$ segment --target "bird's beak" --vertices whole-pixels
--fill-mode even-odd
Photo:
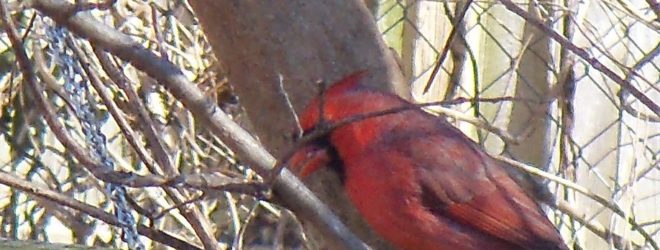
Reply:
[[[321,168],[329,164],[331,160],[331,156],[326,148],[319,145],[308,145],[301,148],[294,153],[288,160],[287,165],[291,171],[298,175],[299,177],[303,178],[311,174]]]

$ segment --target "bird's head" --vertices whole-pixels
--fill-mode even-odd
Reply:
[[[304,132],[308,133],[323,123],[329,124],[351,116],[354,110],[348,108],[352,106],[354,107],[362,104],[368,100],[360,100],[356,98],[351,98],[352,95],[359,95],[368,89],[364,87],[360,84],[360,80],[365,77],[366,71],[358,71],[333,84],[319,96],[313,99],[300,114],[300,125]],[[321,114],[323,118],[320,120]]]
[[[336,99],[360,89],[359,82],[364,76],[365,71],[359,71],[344,78],[324,91],[322,96],[317,97],[312,100],[300,114],[299,120],[300,126],[303,130],[303,134],[308,136],[313,131],[317,131],[323,127],[321,124],[328,125],[346,115],[339,112],[344,108],[334,102]],[[314,138],[296,150],[294,154],[289,157],[287,164],[291,170],[300,176],[305,177],[309,175],[330,163],[336,155],[332,147],[327,140],[329,131],[319,134],[318,138]],[[321,109],[321,103],[323,103],[323,109]],[[322,113],[323,119],[320,119]]]
[[[390,121],[397,119],[391,115],[369,116],[375,113],[387,110],[411,105],[411,104],[392,94],[376,90],[364,86],[360,83],[367,71],[358,71],[333,84],[319,96],[313,99],[299,115],[301,128],[306,136],[313,136],[304,148],[299,149],[292,158],[298,166],[293,167],[303,177],[314,172],[328,163],[332,158],[335,152],[342,158],[350,157],[350,154],[358,153],[377,138],[382,137],[382,133],[391,124],[397,124]],[[302,163],[304,158],[306,163]],[[384,122],[386,118],[388,122]]]

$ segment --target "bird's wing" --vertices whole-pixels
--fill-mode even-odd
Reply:
[[[536,203],[507,175],[506,171],[458,130],[446,123],[441,123],[439,127],[423,129],[418,138],[409,138],[405,140],[407,153],[416,161],[421,192],[421,198],[430,211],[438,216],[449,217],[461,223],[501,239],[511,242],[524,248],[537,249],[561,249],[565,248],[557,231],[545,216]]]

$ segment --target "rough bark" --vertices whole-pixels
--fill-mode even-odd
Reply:
[[[295,127],[292,112],[286,105],[285,99],[278,87],[278,75],[282,75],[284,86],[296,110],[300,110],[319,91],[314,83],[320,79],[329,84],[357,70],[369,70],[365,84],[394,92],[408,98],[409,92],[394,58],[382,39],[371,14],[362,1],[307,1],[303,0],[249,1],[227,1],[195,0],[190,2],[218,58],[222,63],[256,133],[264,145],[277,157],[290,150],[293,140],[292,136]],[[307,182],[316,193],[329,204],[360,237],[378,249],[382,249],[384,245],[365,225],[342,193],[337,174],[331,171],[324,171],[311,177]],[[312,236],[319,240],[323,235]]]

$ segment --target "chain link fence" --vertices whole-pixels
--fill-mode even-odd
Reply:
[[[645,100],[660,101],[660,28],[658,4],[653,0],[595,1],[455,1],[374,0],[365,1],[412,88],[414,98],[419,102],[445,101],[445,106],[428,108],[443,115],[489,151],[547,171],[560,179],[547,182],[559,201],[559,208],[547,208],[566,241],[575,249],[599,249],[652,246],[660,239],[660,119]],[[132,65],[109,58],[105,61],[86,39],[74,38],[67,48],[81,50],[76,59],[89,58],[84,67],[118,73],[100,77],[99,86],[105,86],[109,98],[104,98],[96,85],[90,95],[96,105],[91,122],[72,118],[77,106],[63,83],[74,81],[93,81],[80,72],[73,76],[66,76],[53,50],[50,19],[27,7],[14,17],[21,33],[27,35],[27,46],[59,121],[74,140],[86,142],[82,127],[94,121],[106,138],[107,151],[117,171],[168,176],[220,173],[235,182],[258,181],[257,174],[236,160],[230,149],[216,136],[200,128],[200,123],[160,86]],[[110,191],[71,158],[57,133],[49,130],[40,116],[43,111],[32,106],[35,100],[26,84],[19,84],[14,54],[3,32],[0,56],[0,165],[2,178],[17,178],[42,186],[109,213],[90,215],[82,209],[67,209],[46,198],[33,198],[15,187],[0,186],[0,237],[127,248],[116,229],[124,227],[127,220],[111,223],[115,212]],[[258,199],[259,192],[226,192],[221,196],[173,188],[127,188],[127,202],[138,225],[149,225],[153,233],[168,233],[196,247],[200,247],[198,228],[204,228],[225,248],[266,249],[286,241],[288,247],[309,248],[292,213]],[[237,121],[243,121],[241,108],[186,1],[118,1],[84,2],[95,16],[181,67],[183,73]],[[162,244],[140,236],[147,248],[165,248]],[[133,141],[146,142],[135,151],[128,146]],[[142,133],[132,136],[122,123]],[[173,170],[153,168],[157,165],[170,166]],[[15,6],[17,1],[4,1]]]
[[[596,235],[604,232],[616,234],[639,244],[658,239],[660,211],[658,157],[660,146],[658,117],[630,92],[637,91],[650,100],[660,100],[659,47],[660,39],[657,4],[652,1],[568,1],[529,1],[512,3],[508,1],[375,1],[371,6],[383,35],[394,51],[400,55],[401,66],[413,87],[416,99],[423,102],[466,98],[470,103],[452,106],[464,113],[482,120],[509,133],[494,132],[481,124],[457,121],[457,125],[495,154],[500,153],[551,172],[588,190],[588,195],[561,185],[552,184],[559,198],[572,204],[582,218],[599,226],[603,231],[597,233],[572,218],[558,213],[555,218],[568,242],[587,249],[606,249],[613,243]],[[546,25],[552,30],[540,30],[534,22]],[[584,53],[567,53],[573,49],[582,49]],[[521,16],[512,10],[516,7],[523,11]],[[553,32],[565,40],[561,42]],[[440,62],[440,71],[435,71]]]

